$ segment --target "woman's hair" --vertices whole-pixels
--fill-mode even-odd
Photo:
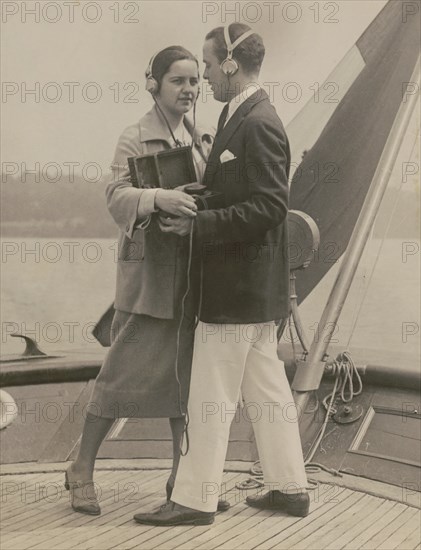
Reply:
[[[158,91],[159,91],[163,77],[169,71],[172,64],[177,61],[184,60],[190,60],[195,61],[198,67],[198,76],[199,74],[199,67],[197,58],[189,51],[181,46],[170,46],[158,52],[151,61],[148,67],[151,75],[158,82]]]
[[[261,37],[258,33],[253,33],[237,46],[233,52],[233,57],[242,67],[245,72],[249,74],[259,73],[265,53],[265,48]],[[206,36],[204,40],[213,40],[213,50],[215,55],[220,63],[227,57],[228,53],[227,47],[224,36],[224,27],[217,27],[209,32]],[[231,23],[228,28],[230,38],[232,43],[243,34],[252,28],[242,23]]]

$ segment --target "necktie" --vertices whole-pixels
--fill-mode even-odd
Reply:
[[[224,107],[219,118],[218,123],[217,130],[216,134],[217,134],[223,129],[228,113],[228,102]]]

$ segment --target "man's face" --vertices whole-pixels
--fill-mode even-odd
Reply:
[[[215,100],[225,102],[229,100],[228,93],[227,94],[229,83],[228,78],[222,71],[220,67],[220,63],[214,53],[214,43],[213,38],[209,40],[205,41],[203,48],[203,61],[205,65],[205,70],[203,76],[204,79],[208,81],[211,87]]]

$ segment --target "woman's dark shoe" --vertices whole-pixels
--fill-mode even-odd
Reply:
[[[71,505],[74,511],[90,515],[101,515],[101,510],[97,500],[93,481],[81,481],[76,478],[69,467],[65,472],[65,484],[64,482],[65,489],[70,491],[71,501]]]
[[[226,511],[230,508],[230,504],[229,502],[225,500],[219,499],[218,502],[217,511],[222,512]],[[166,487],[166,491],[167,501],[170,501],[171,499],[173,488],[169,482],[167,482]]]
[[[269,510],[282,511],[294,516],[304,517],[308,515],[309,511],[309,497],[308,493],[303,493],[289,494],[283,493],[277,490],[273,490],[261,495],[256,495],[248,496],[246,499],[247,504],[253,507]]]

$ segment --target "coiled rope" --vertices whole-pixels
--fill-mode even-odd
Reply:
[[[305,460],[305,469],[307,474],[316,474],[323,470],[335,476],[343,477],[341,473],[335,469],[327,467],[319,463],[311,462],[324,436],[329,420],[337,411],[334,403],[339,399],[344,403],[350,403],[355,396],[361,394],[363,387],[361,378],[349,352],[345,351],[339,355],[331,365],[332,373],[335,377],[335,380],[332,392],[323,399],[322,403],[326,411],[325,418],[318,436]],[[245,490],[258,488],[264,486],[262,469],[259,461],[256,461],[251,468],[250,472],[253,476],[242,482],[235,483],[236,488],[240,490]],[[308,485],[307,489],[314,490],[319,484],[318,480],[308,478]],[[318,402],[314,410],[315,412],[318,408]],[[354,384],[354,376],[356,380],[356,387]]]

